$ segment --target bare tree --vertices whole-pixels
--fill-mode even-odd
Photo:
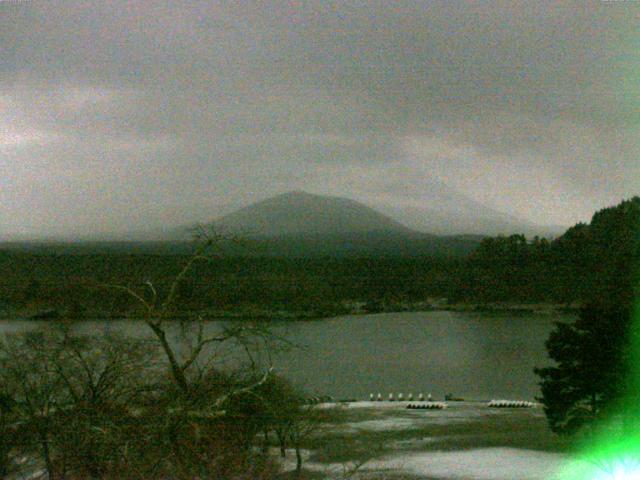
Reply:
[[[252,449],[256,431],[264,430],[270,392],[262,389],[272,378],[272,346],[285,341],[274,336],[265,324],[247,322],[213,327],[200,316],[175,318],[179,312],[178,287],[197,262],[209,260],[214,241],[208,238],[189,259],[162,295],[150,281],[138,289],[127,286],[109,285],[134,298],[152,338],[137,340],[107,332],[101,335],[82,334],[75,323],[56,322],[36,330],[6,336],[0,344],[0,430],[18,424],[25,440],[21,453],[31,458],[39,457],[49,480],[88,478],[95,479],[118,478],[126,479],[165,478],[186,479],[203,478],[258,478],[270,471],[269,458],[255,458]],[[242,365],[234,371],[227,371],[212,350],[214,346],[241,354]],[[18,452],[8,436],[0,442],[0,474]],[[244,423],[234,423],[240,410]]]
[[[63,381],[63,385],[68,395],[68,404],[59,415],[64,421],[55,439],[60,453],[61,465],[65,470],[83,473],[83,477],[102,478],[110,465],[125,461],[122,448],[128,440],[126,431],[139,406],[140,392],[153,377],[155,364],[155,349],[144,340],[135,340],[110,331],[102,335],[84,335],[73,332],[69,325],[57,325],[49,342],[57,348],[57,353],[54,357],[56,372]]]
[[[178,308],[177,304],[179,287],[197,262],[206,262],[219,257],[215,249],[223,238],[219,236],[206,235],[205,230],[200,230],[197,237],[200,243],[195,252],[184,265],[169,286],[167,294],[162,299],[152,281],[147,281],[143,290],[137,290],[129,286],[117,285],[103,285],[107,287],[125,292],[136,301],[141,310],[143,321],[156,338],[168,363],[173,380],[179,389],[187,395],[190,390],[189,373],[197,366],[202,354],[209,345],[233,342],[243,347],[251,363],[256,367],[256,363],[248,346],[252,342],[260,341],[263,347],[269,348],[269,342],[275,338],[264,324],[244,322],[240,324],[229,326],[214,334],[207,333],[204,319],[197,315],[193,318],[187,318],[183,315],[179,315],[179,325],[183,338],[188,340],[188,347],[185,352],[179,352],[169,339],[169,330],[167,323],[175,319]],[[271,364],[255,384],[243,387],[243,391],[250,391],[266,381],[272,369]],[[217,399],[214,408],[218,408],[227,400],[229,395],[223,395]],[[236,390],[233,394],[243,393]]]
[[[147,342],[128,339],[113,333],[102,335],[77,334],[70,325],[57,323],[33,331],[5,336],[0,349],[0,375],[7,400],[10,404],[11,418],[25,448],[23,453],[30,457],[34,453],[30,446],[40,444],[40,453],[49,479],[78,475],[84,478],[102,478],[108,466],[121,461],[122,446],[127,442],[124,433],[135,409],[142,383],[149,380],[149,370],[152,366],[153,351],[148,348]]]
[[[55,354],[48,349],[45,332],[35,331],[10,336],[3,339],[0,345],[0,374],[2,378],[2,384],[14,402],[22,421],[21,435],[26,449],[38,446],[48,475],[49,480],[55,480],[57,476],[51,444],[55,421],[55,415],[59,406],[65,404],[67,400],[62,380],[56,372],[55,361]]]
[[[178,290],[198,262],[206,262],[218,257],[221,237],[206,235],[201,230],[199,238],[200,242],[194,254],[189,258],[168,287],[165,294],[161,294],[151,281],[147,281],[142,288],[119,285],[106,285],[106,287],[124,292],[134,300],[138,307],[144,323],[153,335],[167,363],[169,375],[173,386],[165,397],[164,422],[160,429],[160,442],[166,441],[181,475],[186,477],[196,471],[198,475],[205,476],[209,474],[203,468],[214,469],[223,462],[219,447],[212,448],[213,436],[221,436],[223,431],[226,435],[231,446],[235,441],[231,437],[239,432],[236,427],[234,432],[225,425],[227,411],[232,404],[247,396],[255,396],[254,392],[269,379],[273,371],[272,352],[274,345],[285,345],[286,341],[275,336],[264,322],[242,322],[215,328],[197,314],[186,315],[180,311]],[[212,353],[212,347],[225,345],[236,352],[243,352],[249,374],[234,378],[226,377],[224,382],[216,384],[212,379],[219,380],[225,376],[221,374],[222,367]],[[244,452],[250,452],[245,442]]]

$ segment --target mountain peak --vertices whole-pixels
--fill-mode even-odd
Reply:
[[[295,235],[339,235],[355,233],[380,232],[409,232],[409,229],[387,216],[359,202],[345,198],[313,194],[302,191],[290,191],[266,199],[245,207],[214,222],[214,224],[226,231],[265,237],[271,237]]]

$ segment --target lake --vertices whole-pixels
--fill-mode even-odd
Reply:
[[[302,348],[276,354],[274,358],[276,370],[312,394],[332,396],[336,398],[368,398],[369,393],[382,393],[385,399],[390,392],[433,394],[434,399],[441,399],[447,392],[466,399],[483,400],[494,398],[533,399],[540,394],[533,368],[549,364],[544,345],[554,321],[571,321],[571,315],[537,315],[502,313],[467,313],[440,311],[347,316],[324,320],[277,323],[275,329]],[[136,336],[145,331],[135,321],[117,322],[83,322],[83,330],[96,331],[107,326]],[[3,321],[0,325],[0,332],[16,331],[26,328],[35,322]],[[219,328],[220,322],[211,322],[210,328]]]
[[[443,312],[397,313],[343,317],[321,321],[289,324],[285,327],[291,340],[307,346],[304,351],[293,351],[279,357],[279,369],[285,375],[311,391],[343,398],[368,398],[369,393],[382,393],[385,398],[390,393],[431,393],[436,398],[442,398],[447,392],[468,399],[514,398],[531,399],[540,394],[533,368],[549,364],[544,344],[553,326],[553,321],[570,321],[572,317],[567,315],[559,316]]]

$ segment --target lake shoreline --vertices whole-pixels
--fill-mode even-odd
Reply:
[[[457,303],[449,304],[444,300],[438,299],[434,301],[384,303],[347,302],[320,310],[305,310],[307,311],[263,308],[252,308],[229,310],[213,310],[185,313],[175,319],[192,319],[201,318],[208,321],[313,321],[333,319],[344,316],[399,313],[442,312],[477,313],[487,313],[543,316],[578,312],[581,305],[575,304],[504,302],[478,303]],[[129,315],[121,316],[106,312],[85,312],[80,316],[71,316],[54,308],[35,308],[31,309],[7,309],[1,313],[0,320],[35,321],[45,321],[71,319],[83,321],[106,320],[141,320],[142,317]]]

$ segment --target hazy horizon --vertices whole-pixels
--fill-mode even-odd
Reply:
[[[540,225],[490,209],[486,211],[496,214],[496,218],[504,222],[503,227],[473,228],[465,228],[469,219],[463,216],[452,220],[451,225],[440,224],[444,219],[438,217],[433,221],[437,224],[437,228],[429,228],[416,222],[410,215],[394,215],[399,209],[387,208],[376,208],[363,202],[343,196],[325,195],[299,190],[293,190],[276,194],[239,207],[221,211],[209,219],[196,218],[175,224],[153,225],[125,231],[96,231],[77,234],[71,233],[56,235],[0,235],[0,242],[40,242],[107,241],[145,241],[186,240],[191,238],[193,228],[210,225],[215,230],[217,222],[223,222],[222,233],[229,228],[225,221],[228,217],[234,217],[247,210],[280,197],[284,198],[292,196],[318,197],[319,202],[315,209],[327,206],[325,200],[329,199],[352,200],[407,228],[411,231],[443,236],[483,235],[496,236],[515,234],[525,234],[529,239],[536,235],[554,239],[572,225]],[[256,229],[246,226],[241,228],[239,232],[251,232]],[[330,217],[335,213],[330,207],[326,212]],[[312,231],[314,226],[312,221],[310,227]],[[446,215],[446,211],[442,211],[441,215]],[[478,218],[486,222],[487,218]],[[464,227],[457,228],[460,224]]]
[[[292,190],[351,198],[405,221],[401,214],[439,207],[442,215],[465,214],[477,207],[540,226],[586,223],[594,212],[640,193],[638,68],[640,56],[636,27],[640,20],[640,2],[396,2],[270,2],[259,5],[234,5],[211,1],[161,3],[145,0],[134,2],[0,2],[0,42],[4,57],[0,70],[0,238],[90,237],[127,233],[207,221],[257,201]]]

